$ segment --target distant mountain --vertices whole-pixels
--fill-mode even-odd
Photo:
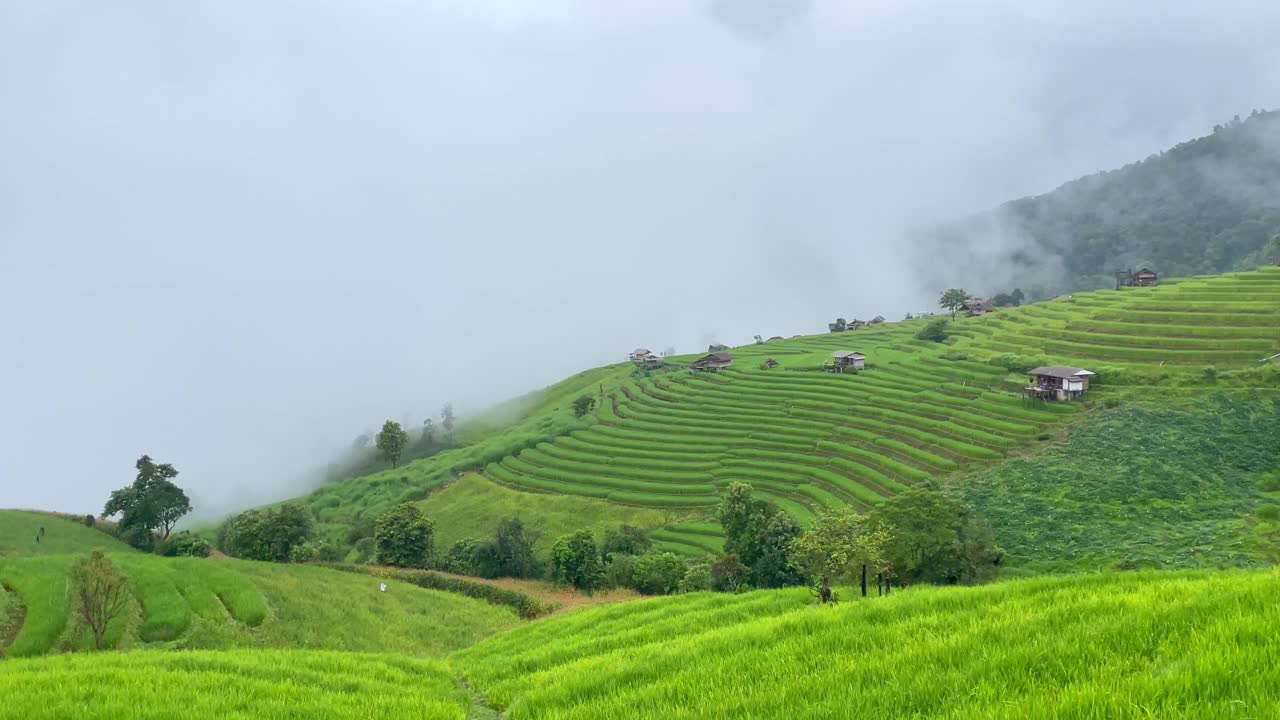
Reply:
[[[1280,111],[1254,111],[1247,119],[1235,118],[1204,137],[1185,142],[1140,162],[1074,180],[1046,194],[1014,200],[988,212],[924,233],[920,239],[922,278],[942,288],[967,280],[971,291],[986,294],[1021,286],[1033,299],[1062,292],[1102,288],[1114,283],[1114,270],[1147,266],[1166,276],[1185,276],[1251,269],[1280,252],[1280,241],[1271,242],[1280,230]]]

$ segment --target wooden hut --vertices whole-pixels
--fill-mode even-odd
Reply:
[[[1146,287],[1158,285],[1159,280],[1158,275],[1155,271],[1145,267],[1134,272],[1132,278],[1134,286],[1142,287]]]
[[[761,369],[772,369],[778,367],[779,364],[777,360],[773,358],[767,358],[761,365]]]
[[[860,353],[852,351],[837,351],[832,354],[832,362],[828,365],[823,365],[831,371],[836,372],[845,372],[846,370],[859,371],[863,370],[865,366],[865,356]]]
[[[1090,379],[1095,373],[1078,367],[1058,366],[1046,366],[1031,370],[1028,374],[1031,379],[1029,386],[1024,389],[1024,394],[1029,397],[1047,400],[1074,400],[1079,398],[1089,389]]]
[[[713,352],[695,361],[690,365],[691,369],[698,371],[707,371],[714,372],[729,367],[734,357],[732,354],[724,352]]]
[[[981,298],[971,298],[963,306],[968,316],[973,317],[981,316],[995,311],[995,306],[988,300]]]

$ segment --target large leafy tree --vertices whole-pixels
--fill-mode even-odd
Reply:
[[[599,587],[604,580],[605,570],[603,562],[591,531],[584,529],[560,537],[552,547],[552,558],[554,578],[557,582],[572,586],[589,594]]]
[[[804,534],[791,543],[789,560],[808,582],[813,593],[825,604],[833,599],[832,583],[860,575],[862,597],[867,596],[866,581],[868,567],[881,576],[887,568],[886,552],[891,530],[885,525],[870,525],[865,517],[849,509],[840,509],[821,514]]]
[[[734,482],[726,489],[719,507],[719,519],[726,533],[725,552],[738,555],[744,565],[751,569],[753,583],[758,587],[777,587],[798,583],[802,579],[789,562],[787,556],[792,540],[801,535],[802,530],[794,518],[770,502],[752,497],[752,488],[748,483]]]
[[[425,568],[430,560],[432,550],[434,526],[430,519],[425,516],[419,507],[411,503],[401,503],[380,517],[375,526],[376,560],[381,564],[413,568]]]
[[[509,577],[522,578],[531,577],[535,571],[534,547],[540,533],[527,528],[518,517],[512,516],[501,521],[496,530],[494,544],[494,553],[498,574]]]
[[[939,306],[949,311],[953,320],[956,314],[969,300],[971,296],[967,291],[957,288],[952,288],[943,292],[939,299]]]
[[[287,504],[264,510],[249,510],[227,521],[218,532],[218,546],[224,552],[235,557],[276,562],[289,562],[294,559],[294,550],[305,543],[313,534],[313,521],[307,510],[299,505]]]
[[[408,435],[397,421],[387,420],[376,438],[376,446],[394,468],[397,464],[408,441]]]
[[[134,464],[137,472],[134,482],[129,486],[113,492],[104,507],[103,517],[120,515],[119,528],[124,537],[137,547],[151,547],[154,543],[154,535],[159,532],[161,539],[166,539],[179,519],[191,511],[192,506],[184,491],[171,481],[179,474],[171,464],[154,462],[148,455],[144,455]]]
[[[917,488],[900,493],[879,506],[871,516],[872,523],[879,527],[892,528],[893,540],[886,548],[886,563],[892,566],[897,577],[906,582],[923,582],[941,584],[966,584],[983,582],[994,577],[1001,554],[988,523],[975,515],[970,507],[960,498],[945,491],[928,488]]]

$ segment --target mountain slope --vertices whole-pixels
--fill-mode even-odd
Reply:
[[[684,367],[692,357],[670,358],[668,370],[650,373],[615,365],[588,389],[600,400],[596,412],[575,419],[568,407],[572,394],[488,435],[482,446],[456,451],[374,476],[326,488],[304,500],[334,529],[382,506],[383,487],[393,483],[409,499],[419,498],[460,470],[481,469],[489,479],[518,490],[589,498],[668,511],[671,525],[659,532],[664,543],[693,552],[718,545],[717,527],[688,520],[710,520],[721,487],[742,479],[805,522],[821,509],[847,505],[868,509],[908,487],[927,482],[960,483],[1068,437],[1074,424],[1104,419],[1097,405],[1134,404],[1158,407],[1209,392],[1280,389],[1280,363],[1266,359],[1280,352],[1280,267],[1251,272],[1163,282],[1159,287],[1097,291],[953,322],[945,345],[914,338],[927,319],[882,324],[858,331],[778,340],[735,348],[733,365],[717,373],[695,373]],[[1083,366],[1099,374],[1084,403],[1049,403],[1024,399],[1025,369],[1052,364]],[[1262,498],[1252,490],[1251,468],[1229,487],[1238,526]],[[856,350],[867,355],[867,370],[856,374],[822,373],[822,363],[838,350]],[[1193,494],[1179,500],[1190,515],[1207,508],[1208,498]],[[1170,545],[1164,559],[1176,558],[1184,548]],[[1044,486],[1036,492],[1052,496],[1059,491]],[[1249,549],[1247,564],[1263,557]]]
[[[1186,142],[1138,163],[1074,180],[1046,194],[1012,201],[990,211],[918,236],[920,269],[928,286],[949,287],[957,276],[983,278],[984,282],[1009,284],[970,289],[989,294],[1021,285],[1036,300],[1052,294],[1114,286],[1114,270],[1148,266],[1169,277],[1252,269],[1272,256],[1280,256],[1280,243],[1267,244],[1280,230],[1280,112],[1257,113],[1219,127],[1210,135]],[[1004,270],[1004,278],[991,276]]]

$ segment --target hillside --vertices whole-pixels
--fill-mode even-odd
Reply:
[[[72,553],[86,553],[96,549],[116,553],[134,552],[131,547],[103,532],[87,527],[77,518],[37,512],[6,510],[0,510],[0,559],[10,556],[58,555]],[[45,534],[39,534],[42,527]]]
[[[376,578],[309,566],[271,564],[225,559],[168,558],[112,550],[107,555],[128,577],[133,597],[130,611],[108,630],[107,646],[118,649],[157,648],[282,648],[394,652],[410,655],[436,655],[470,645],[480,638],[519,622],[512,610],[459,595],[392,582],[384,594]],[[78,554],[46,554],[0,557],[0,655],[19,657],[91,648],[90,639],[79,625],[67,591],[67,576]],[[29,514],[0,511],[0,526],[10,527],[15,516]]]
[[[763,591],[735,596],[697,594],[591,610],[527,626],[493,638],[452,657],[452,665],[491,703],[513,720],[540,718],[835,718],[1176,718],[1272,717],[1280,708],[1275,691],[1280,675],[1273,660],[1280,613],[1272,599],[1280,589],[1280,573],[1271,570],[1246,572],[1117,574],[1015,581],[978,588],[916,588],[877,600],[816,607],[805,590]]]
[[[1129,513],[1133,534],[1158,539],[1142,557],[1127,558],[1131,543],[1089,548],[1066,559],[1078,567],[1248,565],[1268,561],[1271,550],[1253,540],[1272,531],[1248,518],[1271,500],[1257,488],[1258,475],[1279,464],[1280,423],[1255,421],[1277,416],[1280,363],[1266,359],[1280,352],[1280,267],[1251,272],[1162,282],[1158,287],[1082,293],[952,323],[947,343],[924,342],[914,337],[927,318],[886,324],[851,332],[792,338],[735,348],[733,365],[717,373],[693,373],[680,367],[693,357],[671,358],[672,370],[634,374],[627,365],[601,369],[592,385],[579,389],[599,396],[598,410],[578,420],[567,409],[574,392],[485,437],[483,444],[423,461],[324,489],[303,500],[336,530],[391,503],[390,487],[408,500],[427,496],[457,471],[481,468],[485,478],[517,490],[606,501],[618,509],[610,521],[625,522],[631,507],[657,508],[668,514],[656,536],[666,547],[692,554],[716,549],[720,540],[711,516],[721,487],[742,479],[805,522],[824,507],[870,507],[908,487],[931,481],[966,486],[980,506],[1013,521],[1057,503],[1065,533],[1074,532],[1065,518],[1084,518],[1082,527],[1110,527],[1100,518]],[[1160,489],[1151,463],[1135,470],[1147,485],[1118,506],[1115,494],[1076,492],[1068,504],[1065,475],[1037,474],[1038,487],[1009,492],[980,481],[1036,465],[1011,464],[1081,432],[1073,448],[1084,448],[1093,427],[1115,427],[1115,417],[1166,412],[1187,438],[1208,428],[1243,441],[1232,446],[1241,459],[1219,472],[1213,435],[1187,447],[1208,446],[1198,454],[1166,446],[1157,460],[1177,476],[1212,470],[1218,489],[1211,493]],[[1053,364],[1083,366],[1099,374],[1084,403],[1049,403],[1022,398],[1026,369]],[[1058,540],[996,523],[997,537],[1014,562],[1042,563]],[[867,354],[867,370],[856,375],[820,372],[833,351],[845,349]],[[486,528],[515,504],[470,502],[466,523]],[[1214,553],[1190,552],[1198,543],[1186,519],[1214,522]],[[1125,464],[1123,444],[1113,445],[1108,456],[1091,447],[1070,460]],[[1246,399],[1255,422],[1221,420]],[[536,497],[523,507],[527,520],[536,520],[546,502]],[[449,490],[424,502],[425,507],[452,502]],[[1211,406],[1200,401],[1216,392],[1221,399]]]
[[[224,652],[144,653],[69,656],[0,662],[0,717],[32,720],[74,718],[120,720],[139,718],[216,718],[227,720],[258,718],[305,718],[343,720],[350,718],[419,718],[423,720],[463,720],[470,702],[441,663],[395,656],[295,651],[239,651]]]
[[[923,280],[928,286],[945,287],[958,275],[977,276],[1009,286],[972,288],[982,294],[1007,291],[1018,284],[1036,300],[1052,294],[1114,286],[1114,270],[1149,266],[1168,276],[1186,276],[1251,269],[1280,253],[1280,242],[1267,245],[1280,230],[1280,112],[1262,112],[1215,128],[1212,134],[1183,143],[1140,162],[1069,182],[1049,193],[1008,202],[994,210],[926,233],[917,239]],[[1008,275],[996,281],[994,272]]]

